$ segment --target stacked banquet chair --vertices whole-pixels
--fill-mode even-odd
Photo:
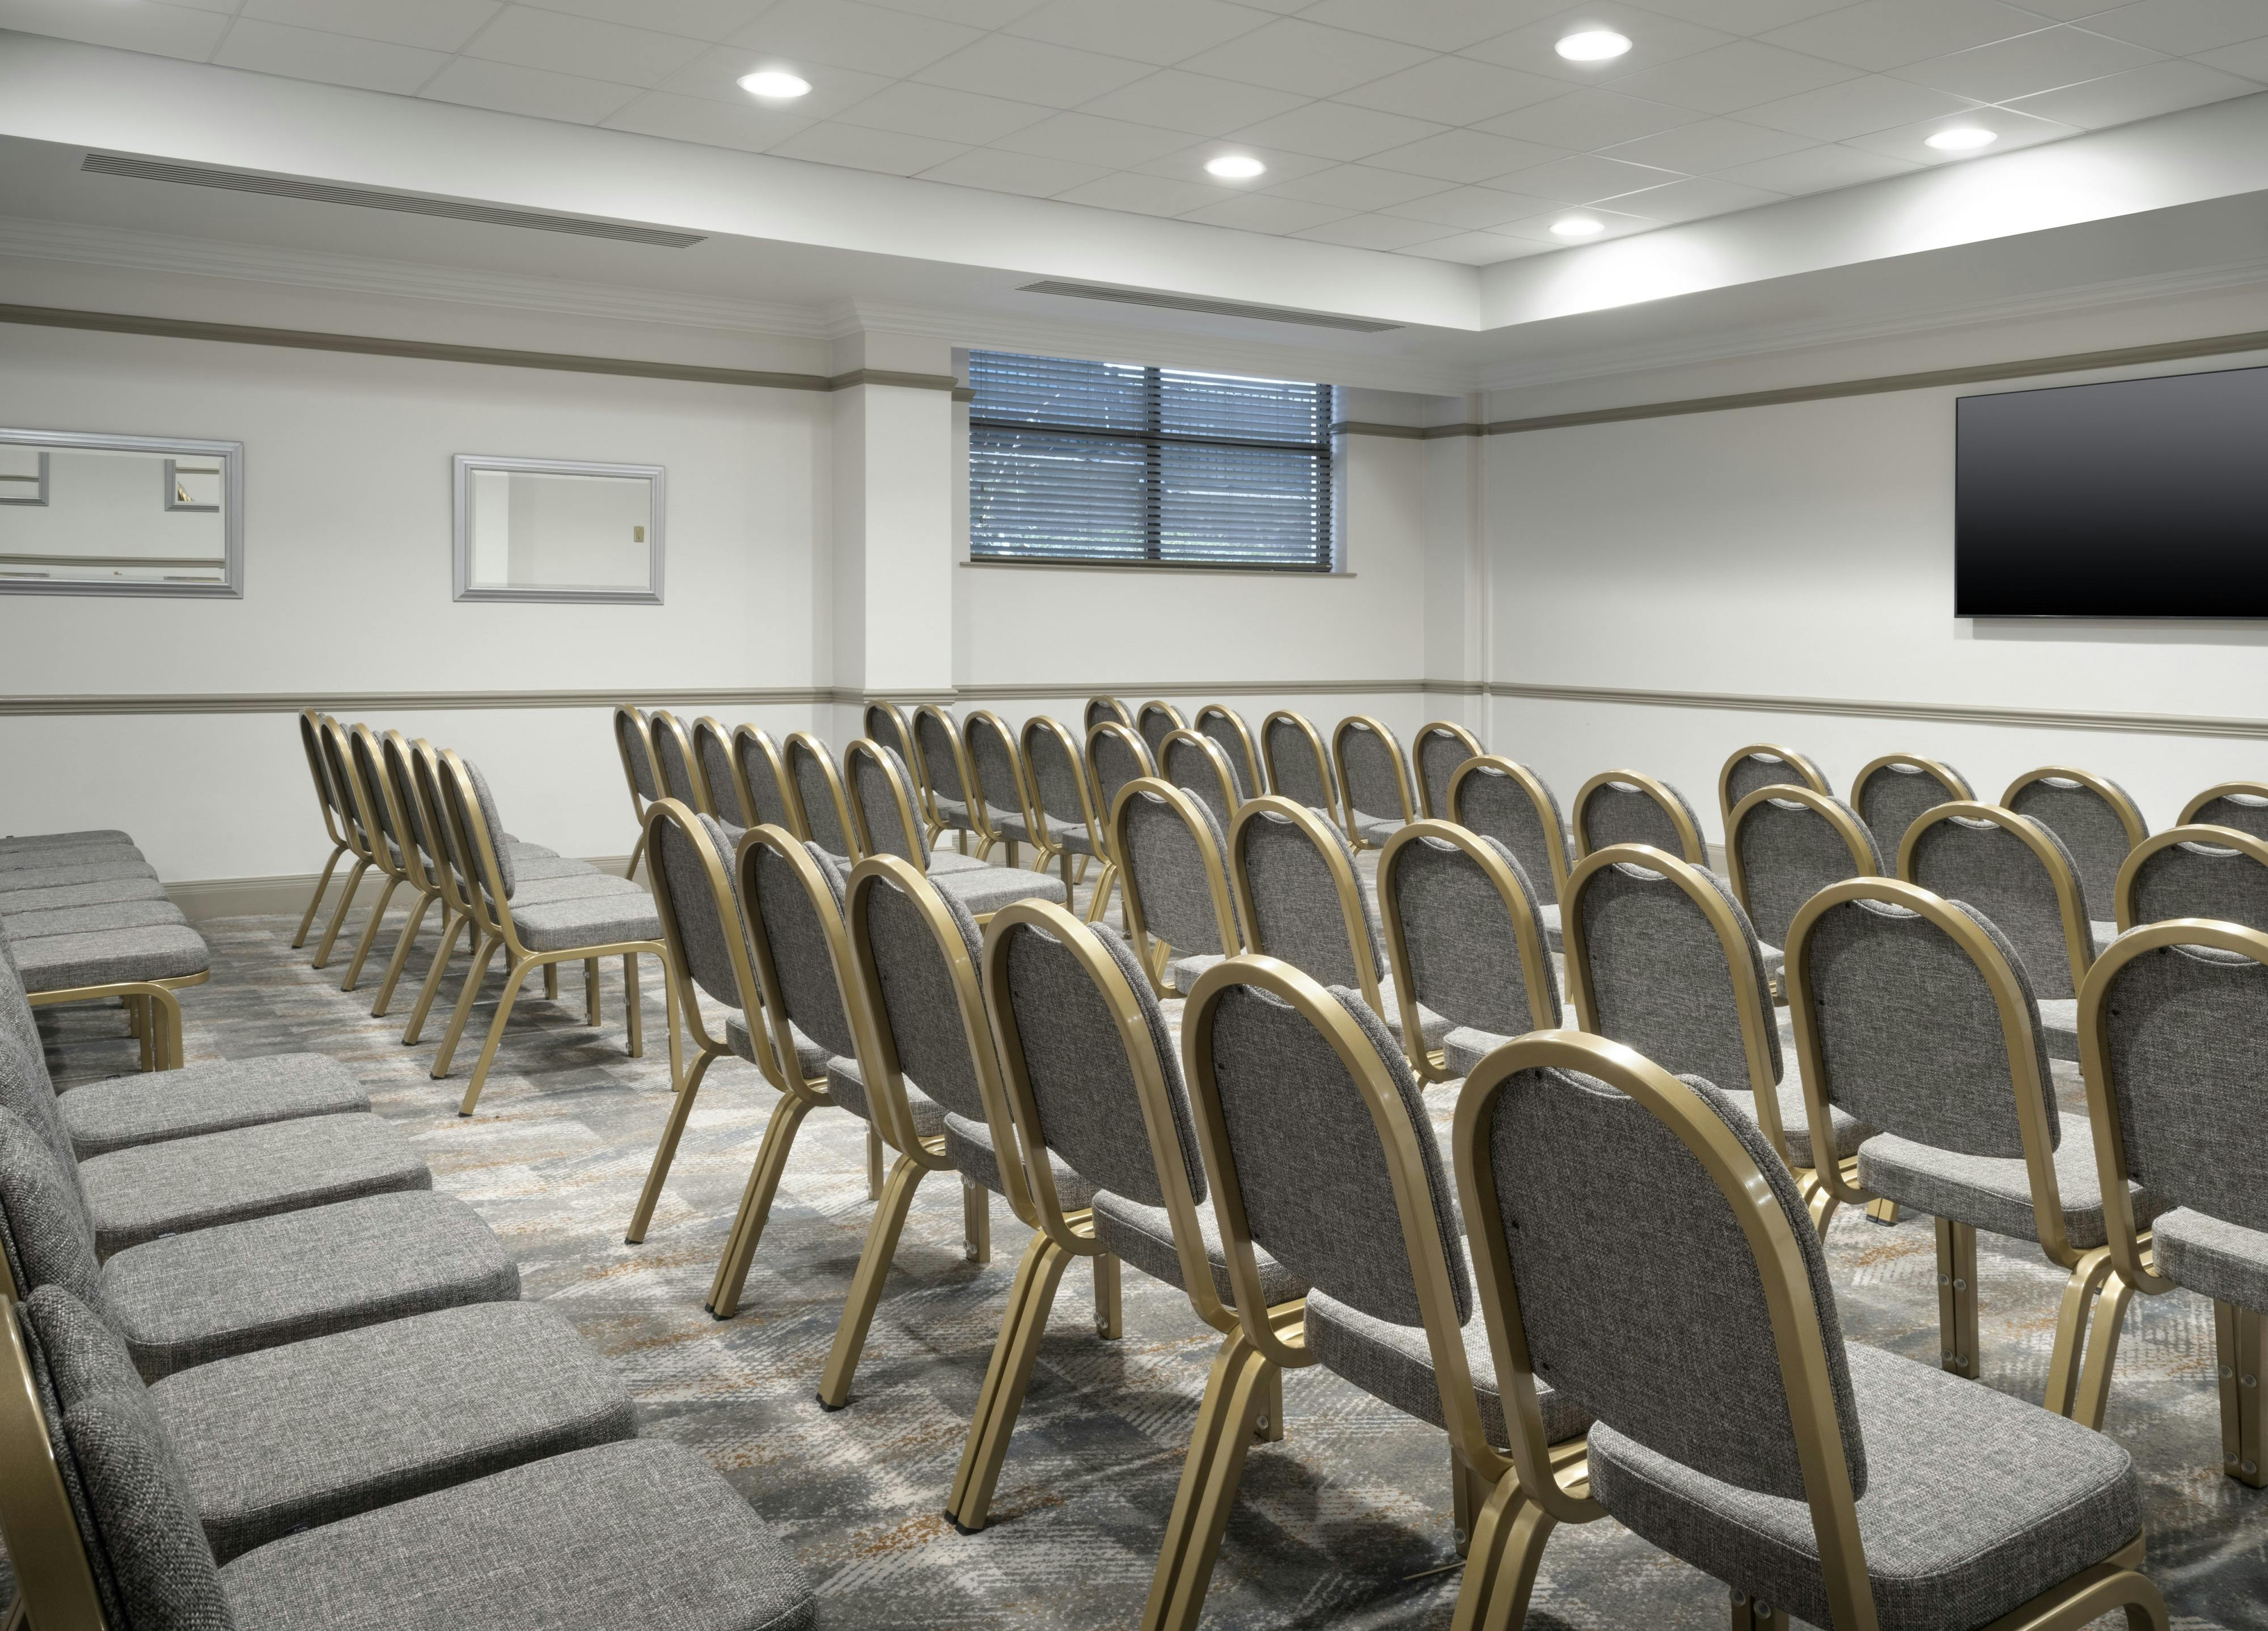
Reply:
[[[1577,791],[1571,810],[1572,861],[1616,844],[1642,843],[1668,852],[1697,866],[1707,865],[1706,849],[1696,810],[1679,790],[1653,777],[1631,769],[1615,769],[1595,775]]]
[[[1999,805],[2033,819],[2055,833],[2070,853],[2087,901],[2102,910],[2094,930],[2097,943],[2107,942],[2115,930],[2109,920],[2117,875],[2132,849],[2148,836],[2148,827],[2131,797],[2116,782],[2070,767],[2045,767],[2017,776],[2004,792]]]
[[[732,751],[741,808],[747,820],[735,825],[778,825],[801,836],[802,816],[779,748],[767,731],[744,723],[732,731]]]
[[[2228,827],[2268,840],[2268,782],[2229,782],[2211,786],[2188,801],[2180,812],[2177,825],[2207,824]]]
[[[916,709],[912,721],[912,735],[916,751],[908,766],[918,764],[925,797],[926,840],[931,846],[947,833],[954,834],[957,849],[966,855],[972,837],[982,838],[970,806],[966,745],[953,716],[940,707],[925,704]]]
[[[701,761],[690,731],[670,711],[659,709],[647,717],[658,782],[662,797],[672,797],[705,813],[716,813],[710,799]]]
[[[1831,797],[1835,792],[1831,783],[1812,759],[1793,749],[1772,744],[1756,744],[1739,749],[1722,764],[1719,778],[1719,812],[1728,834],[1734,810],[1749,796],[1766,787],[1794,786]]]
[[[1193,794],[1206,804],[1225,833],[1233,820],[1240,806],[1250,795],[1245,791],[1241,777],[1219,742],[1184,727],[1168,733],[1156,752],[1159,775]]]
[[[1035,716],[1026,722],[1021,736],[1022,761],[1028,773],[1031,804],[1029,820],[1010,826],[1010,834],[1029,842],[1035,850],[1034,870],[1058,866],[1067,893],[1104,854],[1101,814],[1080,742],[1063,723],[1049,716]]]
[[[923,758],[916,742],[913,724],[897,703],[887,701],[868,702],[863,709],[861,735],[895,751],[908,768],[921,795],[920,807],[925,819],[934,819],[930,806],[931,789]]]
[[[1188,722],[1178,709],[1169,702],[1153,700],[1142,704],[1136,713],[1135,728],[1155,757],[1160,753],[1166,738],[1174,732],[1187,728]]]
[[[1099,921],[1123,872],[1122,860],[1115,847],[1113,815],[1120,794],[1134,781],[1158,775],[1155,761],[1147,745],[1130,725],[1108,717],[1089,727],[1086,748],[1091,800],[1103,848],[1104,865],[1088,909],[1088,921]]]
[[[1330,755],[1336,767],[1338,804],[1347,835],[1358,850],[1381,846],[1398,827],[1418,818],[1406,760],[1397,738],[1385,725],[1372,717],[1357,716],[1342,720],[1334,732]]]
[[[1456,773],[1467,761],[1484,756],[1485,750],[1476,737],[1466,727],[1450,721],[1437,721],[1422,727],[1412,742],[1412,762],[1418,818],[1428,819],[1451,819],[1450,788]]]
[[[1136,721],[1132,713],[1120,699],[1108,695],[1096,695],[1086,700],[1082,716],[1082,731],[1091,732],[1094,726],[1106,721],[1123,725],[1130,730],[1135,728]]]
[[[1213,702],[1200,709],[1195,716],[1192,729],[1219,746],[1235,775],[1240,797],[1252,797],[1270,790],[1261,750],[1242,716],[1224,705]]]
[[[845,756],[859,857],[890,853],[923,873],[981,922],[1012,900],[1039,898],[1070,903],[1070,887],[1064,880],[1018,869],[992,867],[975,857],[925,848],[924,826],[915,807],[915,791],[907,768],[894,751],[865,738],[852,744]]]
[[[1565,884],[1572,841],[1554,791],[1533,770],[1500,755],[1486,755],[1464,761],[1451,777],[1446,819],[1498,843],[1518,861],[1536,899],[1549,947],[1557,952],[1561,945],[1560,893]]]
[[[1740,797],[1727,813],[1725,833],[1727,870],[1732,887],[1764,944],[1766,962],[1776,969],[1781,962],[1789,929],[1799,908],[1822,889],[1848,878],[1881,876],[1890,869],[1872,833],[1849,804],[1812,786],[1765,784]]]
[[[0,944],[6,946],[35,1007],[120,999],[131,1032],[139,1039],[144,1069],[166,1069],[182,1063],[182,1022],[177,991],[209,980],[211,959],[205,942],[166,897],[153,869],[122,831],[89,831],[64,834],[16,835],[0,839]]]
[[[1032,843],[1032,802],[1015,731],[995,712],[976,709],[963,723],[963,784],[970,794],[968,806],[980,841],[978,854],[981,859],[1005,847],[1007,866],[1017,865],[1019,845]]]
[[[2138,925],[2187,917],[2227,922],[2268,932],[2268,840],[2231,827],[2191,822],[2152,835],[2132,850],[2115,885],[2116,926],[2121,934]]]
[[[639,828],[639,844],[634,846],[624,874],[635,878],[643,852],[644,813],[647,803],[663,796],[659,772],[654,761],[651,727],[644,712],[632,704],[618,704],[613,710],[612,725],[634,814]]]
[[[573,1627],[589,1616],[732,1630],[808,1625],[811,1593],[792,1556],[716,1473],[677,1446],[643,1439],[621,1379],[550,1310],[520,1302],[519,1269],[469,1207],[432,1191],[431,1172],[335,1063],[301,1059],[180,1071],[161,1096],[115,1081],[54,1093],[13,966],[0,956],[0,1235],[11,1279],[0,1307],[0,1533],[14,1567],[20,1618],[44,1627]],[[670,1536],[621,1524],[627,1509]]]
[[[1892,753],[1877,758],[1863,767],[1852,784],[1850,802],[1874,835],[1885,860],[1894,862],[1905,831],[1924,813],[1945,803],[1971,801],[1976,797],[1971,785],[1959,771],[1945,762],[1904,753]]]
[[[1226,864],[1226,837],[1209,807],[1191,794],[1153,775],[1131,780],[1117,794],[1111,814],[1111,852],[1122,869],[1123,914],[1128,939],[1157,993],[1187,995],[1197,977],[1213,963],[1241,950],[1242,937]]]
[[[781,746],[786,794],[793,802],[796,819],[790,826],[798,837],[820,846],[837,867],[847,868],[856,861],[856,830],[844,786],[828,743],[811,732],[799,731],[791,733]]]

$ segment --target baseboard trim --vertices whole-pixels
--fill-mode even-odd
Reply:
[[[233,917],[304,912],[319,875],[310,874],[176,881],[165,885],[168,897],[192,923]],[[601,871],[622,876],[630,857],[627,855],[584,857]],[[325,893],[325,911],[333,910],[344,885],[345,867],[340,868]],[[364,907],[376,900],[380,885],[367,878],[357,893],[357,904]],[[406,916],[410,896],[398,889],[389,914]]]

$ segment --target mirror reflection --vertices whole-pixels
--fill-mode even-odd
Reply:
[[[166,441],[131,437],[0,430],[0,590],[48,593],[240,594],[240,444]]]
[[[458,456],[457,459],[457,599],[659,602],[661,591],[662,468]]]

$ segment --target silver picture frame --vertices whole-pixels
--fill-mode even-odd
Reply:
[[[172,462],[181,458],[217,463],[224,545],[221,579],[180,577],[108,578],[36,576],[8,570],[7,558],[0,555],[0,594],[243,599],[245,592],[244,491],[245,443],[234,441],[0,427],[0,444],[41,449],[39,503],[51,503],[48,452],[76,451],[147,453],[167,461],[166,509],[173,508]],[[86,567],[168,564],[164,560],[134,556],[87,557],[82,562]],[[202,559],[178,564],[207,566]],[[188,506],[210,511],[217,506]]]
[[[458,454],[453,458],[453,598],[456,601],[660,605],[664,599],[666,470],[662,466]],[[474,584],[471,566],[470,487],[476,471],[644,479],[650,485],[651,504],[644,533],[648,550],[648,582],[644,588],[593,585],[516,585]]]

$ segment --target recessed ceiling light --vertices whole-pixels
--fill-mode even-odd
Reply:
[[[1587,30],[1571,33],[1558,40],[1555,48],[1557,55],[1567,60],[1584,62],[1607,61],[1623,55],[1631,48],[1632,42],[1628,37],[1610,30]]]
[[[1957,126],[1938,131],[1926,138],[1926,144],[1933,149],[1948,151],[1964,151],[1977,150],[1990,144],[1998,139],[1997,132],[1977,126]]]
[[[1260,159],[1246,155],[1224,155],[1209,160],[1204,167],[1214,177],[1226,180],[1248,180],[1258,177],[1265,173],[1267,166]]]
[[[1579,214],[1564,217],[1553,222],[1550,229],[1555,235],[1567,239],[1583,239],[1595,236],[1605,231],[1605,224],[1594,217]]]
[[[770,70],[753,72],[740,77],[738,82],[740,87],[750,93],[762,98],[787,99],[802,97],[812,90],[810,83],[799,76],[784,70]]]

